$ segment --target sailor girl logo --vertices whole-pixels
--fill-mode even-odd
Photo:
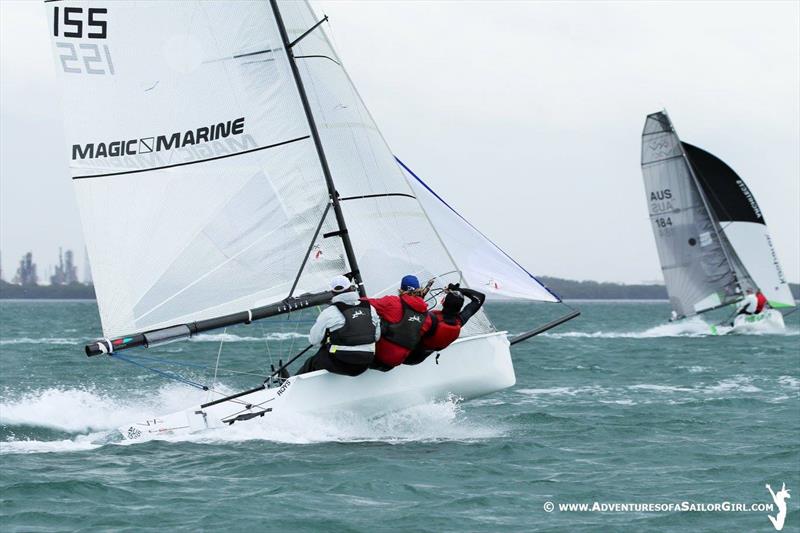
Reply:
[[[787,513],[787,504],[785,500],[791,498],[789,489],[787,489],[785,483],[782,483],[782,489],[776,493],[772,489],[770,484],[766,484],[766,489],[768,489],[773,499],[778,511],[776,516],[768,515],[768,517],[777,531],[781,531],[783,528]]]

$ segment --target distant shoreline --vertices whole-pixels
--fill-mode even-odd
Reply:
[[[660,284],[624,284],[605,282],[568,280],[554,277],[543,276],[538,279],[565,300],[642,300],[663,301],[668,300],[665,286]],[[26,287],[10,284],[4,281],[0,281],[0,300],[95,300],[94,286],[76,283],[69,285],[30,286]],[[800,284],[789,283],[795,299],[800,299]]]

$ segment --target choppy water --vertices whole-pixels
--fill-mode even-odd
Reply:
[[[800,531],[800,312],[789,317],[787,334],[710,337],[704,324],[662,325],[669,311],[665,303],[578,303],[584,316],[514,349],[518,386],[479,400],[425,405],[371,421],[344,415],[338,418],[281,420],[270,424],[250,423],[182,438],[125,445],[114,436],[112,428],[148,414],[167,412],[206,398],[205,394],[123,362],[82,356],[82,342],[99,331],[95,305],[89,302],[4,302],[0,302],[0,530],[5,531],[276,530],[313,531],[774,531],[766,512],[544,512],[543,503],[716,502],[772,503],[765,483],[778,490],[783,481],[792,492],[784,531]],[[223,339],[218,386],[232,391],[260,383],[259,377],[229,371],[262,373],[269,362],[303,347],[308,322],[281,322],[243,327],[162,348],[151,355],[213,365]],[[494,304],[488,310],[498,326],[519,333],[549,310],[539,305]],[[191,366],[184,375],[203,383],[210,379],[209,371]]]

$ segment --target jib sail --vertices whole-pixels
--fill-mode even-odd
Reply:
[[[407,166],[398,160],[408,177],[414,191],[460,269],[463,278],[472,288],[503,298],[523,299],[550,302],[560,302],[559,298],[524,268],[467,221]]]

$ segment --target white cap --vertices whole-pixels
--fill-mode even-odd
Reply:
[[[330,283],[330,287],[331,291],[336,292],[343,292],[348,290],[352,287],[352,282],[346,277],[342,275],[338,275],[331,279]]]

